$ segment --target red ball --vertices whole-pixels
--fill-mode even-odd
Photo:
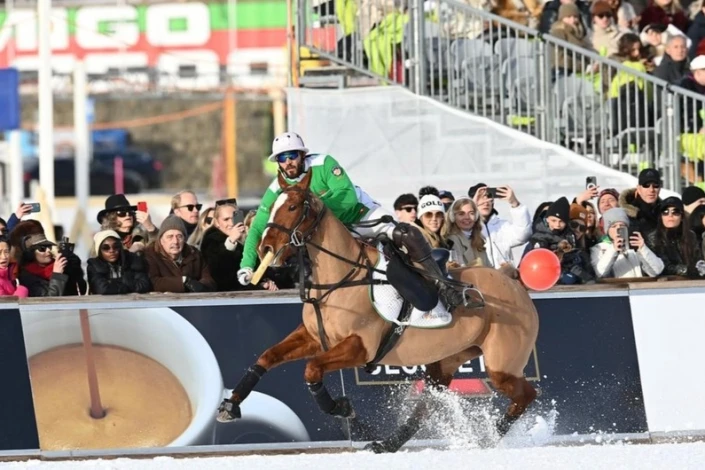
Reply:
[[[548,290],[556,284],[560,277],[561,269],[560,261],[555,253],[547,249],[539,248],[530,251],[522,260],[519,269],[521,279],[525,285],[531,289],[538,291]]]

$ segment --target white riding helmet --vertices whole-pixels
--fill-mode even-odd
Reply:
[[[275,138],[272,143],[272,153],[268,158],[268,160],[274,162],[277,155],[289,151],[300,151],[308,153],[309,149],[305,147],[303,140],[297,133],[291,132],[286,132],[276,137]]]

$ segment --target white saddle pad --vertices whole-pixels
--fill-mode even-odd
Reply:
[[[408,322],[400,322],[398,318],[401,312],[403,302],[403,298],[391,284],[376,284],[369,287],[371,299],[374,299],[372,303],[379,315],[387,321],[400,325],[406,325],[419,328],[438,328],[446,326],[452,321],[452,317],[443,304],[439,301],[435,308],[429,312],[423,312],[415,308],[411,312]],[[377,270],[386,271],[387,265],[387,260],[380,249],[379,259],[376,266]],[[375,271],[373,274],[373,279],[386,280],[386,274]]]

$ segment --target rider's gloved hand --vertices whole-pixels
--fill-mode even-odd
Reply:
[[[253,276],[253,270],[250,268],[241,268],[237,273],[237,277],[240,284],[244,286],[248,285],[251,281]]]

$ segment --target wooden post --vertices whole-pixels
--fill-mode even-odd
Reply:
[[[238,179],[237,156],[237,131],[236,102],[234,92],[228,91],[224,99],[223,124],[223,135],[225,162],[227,189],[228,197],[238,197]]]

